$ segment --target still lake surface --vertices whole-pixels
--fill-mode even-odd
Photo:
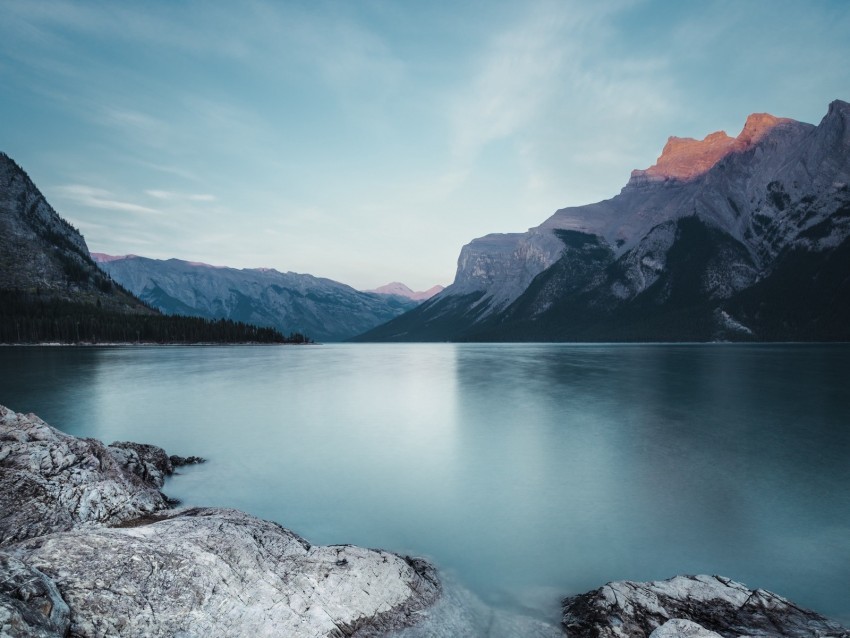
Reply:
[[[416,344],[412,345],[331,345],[300,347],[0,347],[0,403],[18,411],[32,412],[73,435],[159,444],[172,454],[206,456],[210,461],[168,481],[164,491],[190,505],[231,506],[279,522],[315,543],[351,543],[425,556],[490,605],[557,622],[560,596],[587,591],[613,579],[650,580],[686,573],[714,573],[774,591],[845,623],[850,622],[850,345],[526,345]]]

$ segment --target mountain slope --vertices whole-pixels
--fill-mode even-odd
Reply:
[[[850,215],[850,104],[835,100],[818,127],[765,114],[752,115],[736,139],[717,132],[700,141],[671,138],[655,166],[635,172],[617,197],[592,205],[562,209],[528,233],[489,236],[471,241],[461,252],[454,284],[410,313],[362,336],[362,340],[553,340],[581,341],[642,340],[850,340],[850,298],[848,294]]]
[[[151,314],[150,310],[136,299],[113,285],[111,280],[97,266],[91,258],[82,235],[65,220],[58,215],[22,168],[4,153],[0,153],[0,290],[14,290],[39,294],[45,298],[91,302],[100,302],[102,306],[121,311]]]
[[[276,331],[232,322],[219,322],[163,316],[119,286],[93,262],[81,234],[57,214],[22,168],[6,155],[0,152],[0,343],[29,343],[52,342],[67,343],[116,341],[156,343],[237,342],[283,342],[285,338]]]
[[[361,292],[338,282],[305,274],[282,273],[272,269],[238,269],[212,266],[175,259],[158,260],[135,256],[121,258],[94,253],[99,265],[116,281],[148,303],[165,313],[204,317],[210,319],[224,318],[275,328],[285,333],[300,332],[320,341],[340,341],[361,333],[391,319],[416,306],[416,302],[400,297]]]

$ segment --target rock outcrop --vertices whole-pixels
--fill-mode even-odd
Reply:
[[[427,563],[381,551],[349,546],[314,546],[282,526],[233,510],[202,508],[168,514],[160,520],[127,527],[103,529],[82,529],[30,539],[6,548],[8,554],[53,579],[71,611],[70,631],[73,636],[204,636],[273,635],[297,637],[375,635],[415,622],[417,613],[434,602],[440,593],[437,578]]]
[[[611,582],[596,590],[564,599],[563,625],[568,636],[575,638],[659,638],[685,637],[702,638],[772,637],[815,638],[820,637],[849,638],[850,631],[810,610],[803,609],[782,597],[761,589],[751,590],[739,583],[722,577],[701,575],[697,576],[677,576],[668,580],[643,583],[627,581]]]
[[[205,508],[172,511],[160,489],[173,467],[203,461],[197,457],[171,457],[155,446],[123,442],[110,445],[61,433],[33,415],[18,414],[0,405],[0,636],[193,636],[276,635],[312,637],[373,636],[413,624],[440,597],[441,587],[433,568],[423,560],[352,546],[314,546],[282,526],[233,510]]]
[[[86,525],[112,525],[158,512],[168,508],[167,498],[159,491],[171,466],[157,466],[156,459],[168,458],[162,449],[153,446],[109,447],[94,439],[82,439],[62,433],[35,416],[19,414],[0,405],[0,468],[2,472],[0,495],[0,545]]]

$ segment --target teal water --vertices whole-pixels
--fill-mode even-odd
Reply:
[[[18,411],[35,412],[60,429],[81,436],[155,443],[175,454],[207,456],[209,462],[169,481],[164,491],[190,505],[232,506],[277,521],[317,543],[352,543],[430,557],[445,572],[492,605],[558,622],[558,598],[616,579],[652,580],[682,573],[714,573],[777,592],[842,622],[850,622],[850,346],[758,345],[333,345],[302,347],[232,347],[0,348],[0,403]]]

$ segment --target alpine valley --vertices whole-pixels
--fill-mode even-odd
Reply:
[[[283,273],[269,268],[237,269],[175,259],[159,260],[132,255],[117,257],[93,252],[92,257],[114,280],[152,306],[169,315],[177,314],[215,319],[229,319],[255,325],[275,328],[287,334],[294,331],[318,341],[339,341],[347,339],[388,321],[417,306],[419,302],[401,295],[359,291],[343,283],[310,275],[290,272]]]
[[[454,284],[413,310],[359,337],[363,341],[850,341],[850,103],[835,100],[818,126],[759,113],[750,116],[737,138],[718,131],[701,140],[670,137],[655,165],[635,172],[618,196],[595,204],[561,209],[540,225],[524,233],[493,234],[473,240],[461,250]]]

